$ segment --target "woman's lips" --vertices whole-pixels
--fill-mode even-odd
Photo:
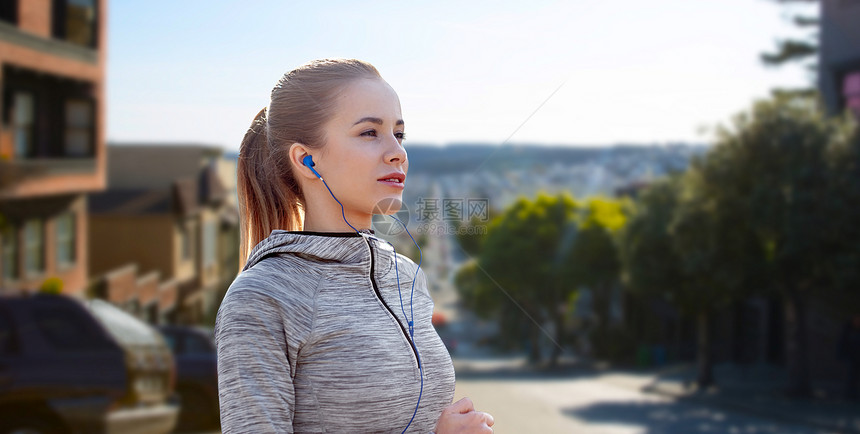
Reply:
[[[404,182],[399,182],[382,180],[378,180],[378,182],[388,185],[395,188],[403,189],[405,186]]]

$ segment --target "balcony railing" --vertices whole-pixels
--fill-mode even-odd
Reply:
[[[58,39],[50,39],[31,34],[27,32],[20,30],[16,25],[0,21],[0,39],[13,44],[26,47],[36,51],[53,55],[60,56],[95,65],[98,64],[99,59],[97,49],[86,47],[70,42]]]
[[[97,171],[96,158],[34,158],[27,159],[0,160],[0,190],[29,179],[68,175],[93,174]]]

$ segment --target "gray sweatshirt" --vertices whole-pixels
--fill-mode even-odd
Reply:
[[[215,328],[221,421],[223,433],[360,432],[402,432],[415,411],[421,383],[418,354],[423,368],[423,391],[418,409],[408,433],[427,433],[433,430],[443,408],[454,400],[455,374],[450,356],[431,323],[434,304],[428,292],[423,270],[419,270],[413,296],[414,340],[409,336],[410,292],[417,265],[372,235],[349,232],[326,233],[276,230],[252,249],[245,267],[229,288],[218,311]],[[403,302],[402,310],[395,275],[396,260]]]

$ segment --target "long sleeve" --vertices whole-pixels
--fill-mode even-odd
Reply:
[[[251,290],[228,291],[218,311],[215,328],[217,351],[218,384],[222,430],[226,433],[292,433],[295,408],[295,394],[292,369],[288,359],[288,347],[283,316],[277,301],[267,295]]]

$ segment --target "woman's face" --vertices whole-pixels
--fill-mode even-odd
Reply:
[[[358,79],[349,83],[338,97],[334,116],[323,126],[326,142],[319,157],[314,156],[315,168],[323,177],[348,214],[393,214],[402,206],[403,181],[408,170],[407,154],[402,145],[405,132],[399,99],[394,90],[383,79]],[[401,177],[397,182],[383,181],[393,175]]]

